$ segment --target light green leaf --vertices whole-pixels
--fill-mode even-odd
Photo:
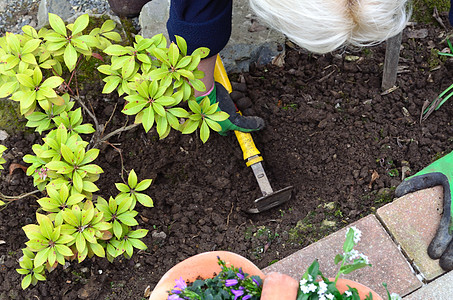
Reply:
[[[79,17],[78,17],[74,23],[72,30],[72,34],[73,36],[81,32],[87,27],[89,22],[89,18],[88,14],[84,14]]]
[[[115,236],[119,239],[121,238],[122,232],[122,227],[120,223],[116,220],[113,223],[113,231]]]
[[[73,179],[73,185],[76,190],[80,193],[83,191],[83,180],[81,176],[80,176],[78,172],[75,172],[74,171],[72,181]]]
[[[116,42],[121,42],[122,38],[121,40],[121,35],[119,33],[115,32],[106,32],[101,35],[105,37]]]
[[[204,120],[201,125],[200,134],[200,138],[204,144],[208,139],[210,134],[210,132],[209,128],[205,121]]]
[[[4,83],[1,85],[0,86],[0,98],[5,98],[14,92],[18,88],[19,84],[17,81],[11,82],[12,81]]]
[[[135,193],[135,195],[137,199],[143,206],[148,207],[153,207],[153,202],[152,198],[145,194],[141,193]]]
[[[69,71],[73,71],[75,69],[77,61],[78,56],[77,52],[72,45],[73,44],[68,44],[64,52],[64,60],[66,65],[69,70]]]
[[[35,85],[31,77],[24,74],[16,74],[16,77],[20,84],[21,84],[26,87],[31,88],[35,88]]]
[[[32,39],[28,41],[24,44],[24,45],[21,52],[24,54],[30,53],[37,49],[41,43],[41,40],[39,39]]]
[[[153,126],[155,117],[154,116],[154,109],[153,111],[152,107],[147,107],[147,108],[143,110],[143,114],[142,119],[141,121],[145,130],[145,132],[148,132],[152,127]]]
[[[152,179],[146,179],[137,184],[136,188],[135,186],[135,191],[143,191],[147,189],[151,185],[152,181]]]
[[[154,70],[149,73],[149,79],[154,81],[155,80],[160,80],[165,77],[169,73],[168,69],[162,67]]]
[[[90,193],[93,193],[99,190],[99,189],[93,182],[87,181],[83,181],[83,190]]]
[[[53,76],[48,78],[42,83],[41,87],[44,87],[55,88],[59,86],[63,83],[64,79],[62,77],[58,76]]]
[[[103,32],[111,31],[116,27],[116,23],[113,20],[109,19],[105,21],[102,25],[100,29]]]
[[[221,131],[222,129],[221,125],[218,123],[207,118],[204,119],[206,120],[204,120],[209,127],[213,130],[217,132]]]
[[[58,253],[59,253],[64,256],[69,257],[73,255],[73,253],[70,248],[65,245],[60,244],[56,244],[55,247]]]
[[[88,164],[90,165],[85,165],[80,167],[79,169],[83,171],[85,171],[90,174],[99,174],[103,173],[103,172],[102,168],[97,165],[93,164]]]
[[[137,230],[131,231],[128,233],[128,237],[131,238],[138,239],[142,238],[147,235],[148,231],[149,230],[143,229],[139,229]]]
[[[50,13],[48,14],[49,18],[49,23],[52,28],[58,33],[64,36],[68,35],[67,34],[66,28],[64,22],[58,15]]]
[[[129,172],[128,180],[128,184],[131,189],[134,189],[136,187],[137,183],[137,176],[134,170],[132,169],[130,173]]]
[[[101,93],[108,94],[115,90],[118,86],[122,80],[121,77],[111,75],[113,76],[109,76],[103,79],[106,83]]]
[[[38,252],[37,253],[34,260],[34,266],[37,267],[41,266],[42,265],[47,261],[48,257],[48,253],[50,250],[50,248],[48,247]]]
[[[130,192],[130,187],[123,183],[115,183],[116,188],[121,192],[127,193]]]
[[[82,233],[78,232],[76,238],[76,248],[79,253],[81,253],[85,251],[86,245],[86,241]]]
[[[125,63],[122,69],[122,77],[125,78],[131,78],[129,77],[133,74],[135,67],[135,58],[132,56],[130,56],[128,60]]]
[[[168,51],[168,55],[169,61],[172,66],[175,66],[178,61],[179,55],[179,50],[176,44],[175,43],[171,43]]]
[[[138,223],[131,214],[126,212],[126,213],[121,214],[117,216],[117,219],[121,221],[124,224],[128,226],[134,226],[138,225]]]
[[[120,45],[112,45],[103,50],[106,54],[116,56],[124,55],[130,52],[124,47]]]
[[[61,146],[61,152],[63,157],[68,163],[73,164],[75,163],[75,157],[72,151],[67,145],[63,144]]]
[[[189,119],[185,121],[185,122],[182,126],[182,133],[185,134],[190,134],[194,132],[198,127],[199,122],[197,121],[191,120]]]
[[[148,248],[143,242],[137,239],[131,239],[127,240],[132,244],[133,247],[138,249],[145,250]]]
[[[179,48],[183,56],[186,56],[187,54],[187,44],[184,38],[180,37],[182,36],[175,35],[176,41]]]
[[[29,274],[23,278],[21,284],[22,289],[25,290],[31,283],[32,279],[32,275],[30,274]]]
[[[99,257],[105,257],[105,251],[103,247],[100,244],[96,243],[90,243],[89,245],[94,254],[98,256]]]

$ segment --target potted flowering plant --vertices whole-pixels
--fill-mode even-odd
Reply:
[[[343,254],[338,254],[335,258],[335,264],[341,264],[335,278],[327,278],[322,274],[318,261],[314,261],[303,275],[299,282],[287,275],[276,273],[271,273],[265,276],[252,262],[234,253],[222,251],[208,252],[194,256],[178,264],[167,272],[161,279],[151,295],[150,300],[178,300],[182,299],[199,300],[211,299],[240,300],[269,300],[273,299],[308,300],[383,300],[380,296],[370,288],[350,280],[340,278],[341,274],[347,274],[364,267],[371,266],[367,257],[354,249],[361,237],[361,231],[354,227],[350,227],[347,231],[345,241],[343,245]],[[400,296],[396,294],[391,294],[387,291],[388,300],[400,300]]]

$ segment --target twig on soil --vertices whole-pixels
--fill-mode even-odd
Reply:
[[[122,154],[122,150],[116,147],[111,143],[107,141],[103,141],[108,145],[109,145],[115,149],[119,154],[120,155],[121,169],[121,176],[122,180],[126,185],[126,182],[123,175],[123,171],[125,171],[124,164],[124,162]]]
[[[8,202],[6,205],[7,205],[11,202],[22,199],[27,197],[32,196],[37,193],[42,191],[38,190],[34,190],[34,191],[16,196],[8,196],[1,193],[0,194],[0,200],[2,200]],[[34,196],[37,198],[39,197]]]
[[[108,134],[102,138],[97,141],[94,145],[95,148],[98,144],[106,142],[109,138],[124,131],[127,131],[132,129],[140,125],[139,123],[135,123],[133,124],[119,128]]]
[[[231,215],[233,210],[234,204],[232,203],[230,211],[227,217],[227,220],[226,225],[228,226],[229,225],[230,215]]]
[[[80,97],[76,96],[75,97],[75,98],[82,107],[88,114],[93,120],[95,124],[96,130],[97,131],[100,133],[101,131],[98,121],[96,117],[93,112],[89,110],[85,104],[81,99]]]
[[[105,131],[105,129],[110,121],[111,121],[113,117],[117,107],[117,103],[115,103],[115,105],[111,114],[109,118],[105,124],[104,123],[104,127],[100,135],[103,136]]]
[[[338,66],[337,65],[332,65],[334,66],[337,68],[335,69],[328,74],[321,78],[316,81],[319,83],[320,83],[326,80],[327,79],[334,73],[338,70]],[[333,66],[331,65],[325,68],[326,69],[331,66]]]

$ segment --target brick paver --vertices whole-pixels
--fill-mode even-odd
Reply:
[[[404,300],[449,300],[453,299],[453,271],[448,272],[450,273],[446,273],[446,274],[424,286],[420,289],[404,298]]]
[[[373,266],[358,270],[346,275],[342,275],[343,278],[347,278],[361,283],[369,287],[386,299],[386,292],[381,283],[387,283],[390,291],[397,293],[403,296],[421,287],[421,283],[414,274],[409,264],[374,215],[370,215],[350,225],[356,226],[363,234],[361,240],[356,248],[359,252],[363,253],[369,257],[370,262]],[[287,274],[298,280],[316,257],[320,264],[320,269],[326,277],[334,277],[339,266],[334,264],[334,259],[335,255],[342,252],[342,247],[345,237],[346,227],[305,248],[262,270],[266,274],[275,271]]]
[[[432,188],[423,190],[409,194],[395,200],[391,203],[377,210],[377,216],[382,222],[408,257],[428,281],[434,279],[445,272],[440,267],[437,260],[431,260],[427,254],[428,246],[434,236],[438,226],[442,212],[443,188],[439,186]]]

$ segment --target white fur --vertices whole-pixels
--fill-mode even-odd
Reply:
[[[351,45],[360,47],[374,45],[394,36],[403,30],[410,17],[410,10],[406,9],[406,0],[250,0],[250,5],[257,15],[264,20],[272,27],[282,32],[291,40],[300,46],[314,53],[327,53],[343,46]]]

